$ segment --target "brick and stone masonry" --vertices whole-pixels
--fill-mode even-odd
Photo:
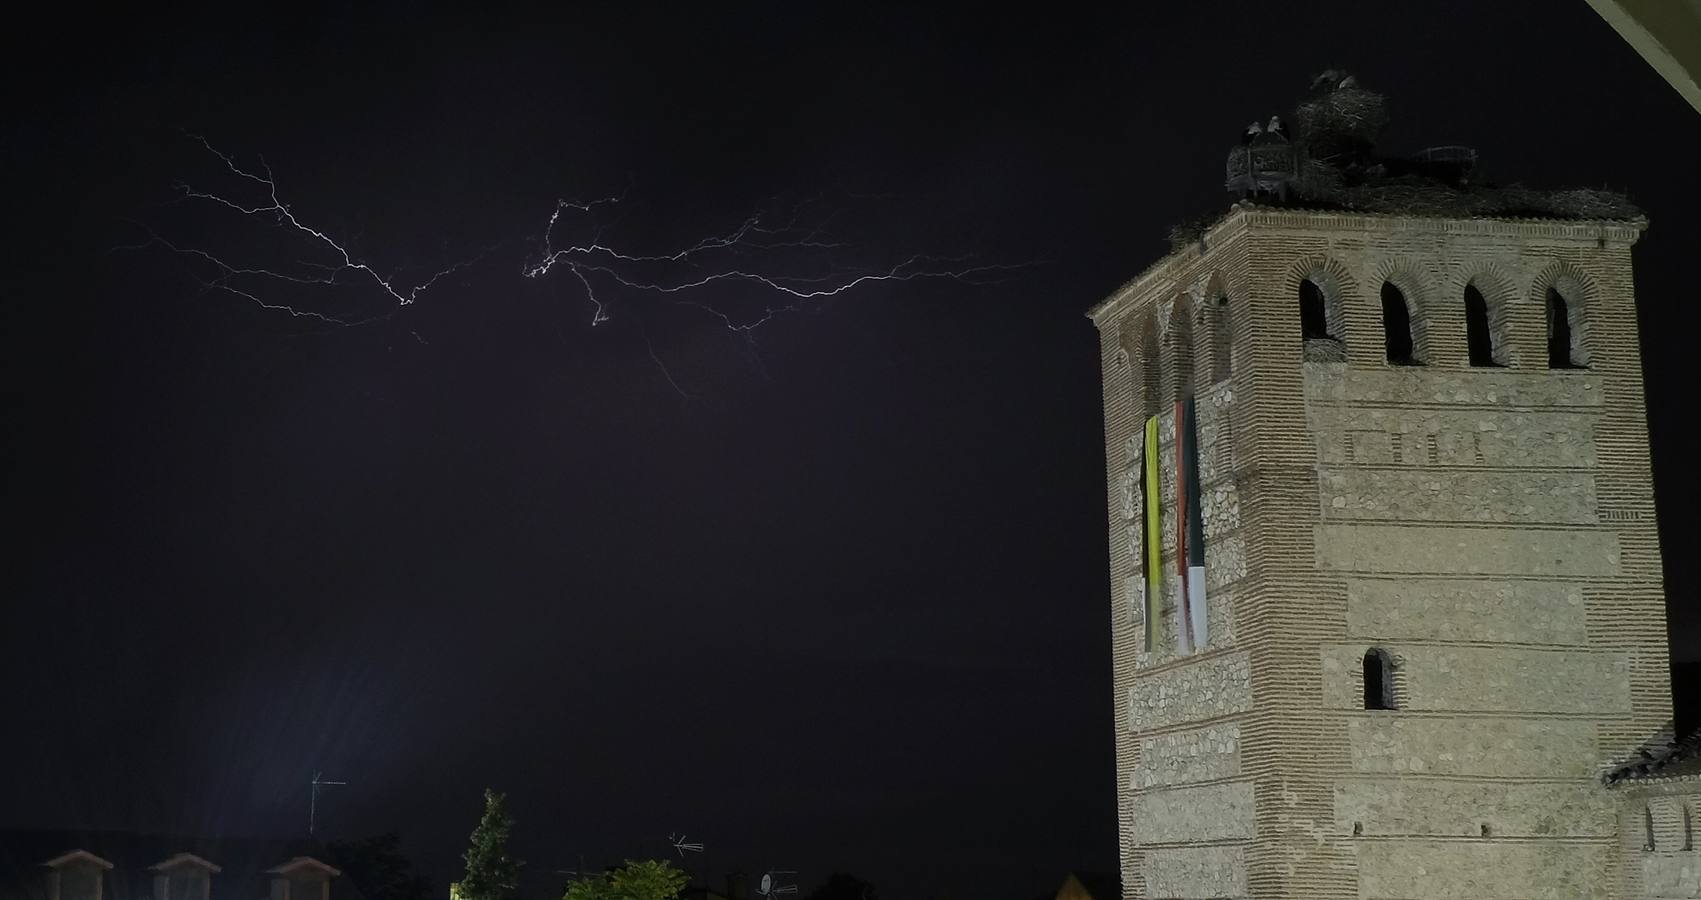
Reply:
[[[1357,900],[1701,897],[1701,872],[1688,831],[1698,783],[1677,776],[1603,784],[1603,777],[1672,739],[1666,627],[1631,268],[1641,218],[1525,218],[1350,212],[1246,200],[1090,311],[1101,338],[1109,519],[1118,804],[1123,885],[1127,898],[1289,898]],[[1197,396],[1207,564],[1209,644],[1188,657],[1175,650],[1174,399]],[[1142,421],[1160,415],[1165,569],[1157,650],[1143,651],[1138,506]],[[1391,364],[1384,350],[1383,285],[1395,285],[1410,311],[1413,364]],[[1487,301],[1495,365],[1470,364],[1464,296],[1470,286]],[[1575,367],[1550,367],[1548,290],[1565,299]],[[1300,290],[1307,280],[1324,296],[1330,336],[1302,339]],[[1385,655],[1391,709],[1365,709],[1366,652]]]

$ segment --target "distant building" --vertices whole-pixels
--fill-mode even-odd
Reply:
[[[1701,897],[1701,861],[1692,836],[1701,775],[1696,746],[1673,743],[1664,593],[1649,455],[1630,252],[1647,222],[1624,198],[1598,191],[1543,191],[1481,184],[1472,150],[1448,145],[1399,159],[1377,153],[1385,102],[1344,73],[1326,72],[1288,121],[1249,125],[1228,158],[1227,183],[1239,197],[1225,213],[1173,233],[1173,250],[1090,311],[1101,338],[1110,529],[1116,744],[1123,896],[1130,898],[1304,898],[1310,900]]]
[[[315,844],[295,841],[185,838],[113,832],[39,831],[0,831],[0,900],[366,900],[356,886],[341,877],[341,872],[311,855],[322,851]]]

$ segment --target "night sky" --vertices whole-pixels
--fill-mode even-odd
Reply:
[[[942,12],[738,4],[735,12],[620,5],[560,14],[433,14],[405,4],[204,12],[64,13],[8,34],[4,319],[6,573],[0,626],[0,826],[121,828],[220,835],[300,833],[314,769],[352,783],[326,794],[320,812],[330,838],[395,830],[439,885],[454,877],[486,785],[508,791],[535,897],[552,897],[561,869],[659,850],[671,830],[708,843],[708,868],[796,868],[806,889],[834,869],[857,872],[889,898],[1038,896],[1070,870],[1116,868],[1104,476],[1097,338],[1083,311],[1164,252],[1168,225],[1224,207],[1222,160],[1246,123],[1288,111],[1317,71],[1340,66],[1391,98],[1387,152],[1469,143],[1497,180],[1623,189],[1653,222],[1635,252],[1676,658],[1701,658],[1701,616],[1687,604],[1701,575],[1674,522],[1701,499],[1682,419],[1693,380],[1701,118],[1583,3],[1130,4]],[[873,281],[740,334],[677,298],[607,287],[610,320],[593,328],[585,289],[565,272],[525,279],[556,199],[615,196],[600,236],[639,253],[668,253],[744,221],[803,209],[845,271],[879,271],[917,252],[1007,267],[996,279]],[[288,231],[181,198],[174,185],[241,189],[189,133],[274,174],[292,209],[404,284],[476,256],[399,313],[370,286],[272,288],[269,299],[379,321],[339,328],[202,289],[195,261],[148,242],[149,232],[257,265],[305,256]],[[746,321],[772,297],[748,282],[697,297]],[[750,262],[797,274],[814,263],[777,251]]]

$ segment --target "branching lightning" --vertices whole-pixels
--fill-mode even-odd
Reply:
[[[872,283],[943,279],[983,285],[1022,265],[973,264],[969,258],[911,254],[893,266],[848,267],[837,260],[854,249],[827,233],[832,216],[805,223],[803,211],[821,202],[820,195],[797,203],[776,223],[759,214],[745,217],[732,227],[666,252],[641,252],[606,242],[602,213],[626,200],[623,195],[588,201],[557,200],[540,236],[541,254],[521,268],[524,277],[537,280],[563,269],[584,292],[593,328],[611,321],[617,301],[642,302],[643,296],[694,309],[754,346],[754,332],[777,318]],[[357,326],[391,318],[414,304],[440,280],[482,259],[485,253],[445,267],[411,286],[360,258],[327,229],[307,223],[281,195],[277,179],[265,159],[248,168],[201,136],[190,136],[250,193],[248,199],[178,184],[180,200],[207,205],[292,232],[318,259],[299,259],[283,268],[240,264],[209,250],[174,242],[146,227],[148,240],[128,250],[154,245],[199,262],[212,273],[198,278],[206,289],[231,294],[265,309],[336,326]],[[309,305],[302,295],[313,288],[364,286],[381,302],[379,311],[356,316],[326,311],[325,304]],[[652,343],[641,316],[634,316],[648,355],[674,390],[688,396]],[[726,287],[749,286],[752,296],[734,300],[738,313],[723,306]],[[558,234],[571,229],[584,237],[558,247]]]
[[[597,292],[597,277],[630,290],[673,296],[673,303],[703,310],[730,331],[746,337],[778,316],[799,310],[810,301],[838,296],[870,282],[945,279],[983,283],[996,275],[1022,266],[993,264],[969,265],[967,257],[937,257],[915,254],[892,266],[877,270],[836,270],[820,275],[781,275],[715,261],[722,256],[770,255],[783,251],[822,251],[846,247],[846,243],[824,239],[825,222],[806,229],[798,224],[796,210],[784,225],[764,226],[761,216],[748,217],[727,233],[707,237],[672,253],[644,254],[625,251],[602,243],[594,221],[592,241],[556,249],[553,236],[565,210],[591,214],[599,206],[619,203],[619,196],[591,202],[560,200],[548,219],[542,236],[543,256],[524,270],[528,278],[544,277],[557,267],[565,268],[584,288],[592,309],[592,326],[609,321],[609,302]],[[759,312],[742,320],[696,297],[691,292],[722,282],[745,282],[756,286],[775,300],[763,303]],[[653,268],[686,270],[670,279],[657,274],[643,274]]]
[[[203,136],[190,137],[221,161],[230,174],[257,187],[265,194],[263,202],[247,203],[181,183],[175,187],[181,199],[218,205],[245,217],[260,219],[303,235],[308,245],[329,256],[331,263],[298,259],[295,272],[235,264],[207,250],[179,245],[148,228],[149,241],[125,249],[157,245],[208,264],[214,271],[213,277],[200,279],[205,288],[235,295],[266,309],[339,326],[356,326],[388,318],[414,302],[441,279],[479,260],[483,254],[441,269],[415,285],[403,287],[394,276],[385,276],[372,266],[356,257],[326,231],[304,223],[280,196],[277,181],[269,165],[261,158],[258,172],[243,167],[232,156],[217,149]],[[264,297],[263,285],[291,285],[295,288],[341,285],[351,276],[376,288],[387,301],[385,311],[355,318],[328,313]]]

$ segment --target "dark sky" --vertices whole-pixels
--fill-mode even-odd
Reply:
[[[509,792],[532,875],[655,848],[675,829],[709,844],[711,866],[859,872],[890,898],[1038,895],[1071,868],[1112,870],[1116,857],[1103,470],[1096,336],[1083,311],[1163,252],[1169,223],[1222,207],[1221,162],[1245,122],[1286,111],[1320,69],[1340,65],[1392,98],[1388,151],[1467,142],[1499,180],[1625,189],[1653,221],[1636,255],[1677,657],[1696,658],[1701,617],[1686,605],[1700,576],[1672,521],[1701,500],[1681,419],[1691,384],[1701,119],[1580,1],[1522,3],[1116,4],[944,12],[738,4],[735,12],[616,5],[553,16],[303,4],[251,19],[236,8],[95,15],[80,8],[11,31],[4,169],[10,178],[4,318],[6,573],[0,625],[0,826],[94,826],[232,834],[299,832],[314,769],[349,781],[321,809],[331,837],[397,829],[433,877],[452,878],[486,784]],[[934,280],[871,283],[767,324],[749,345],[702,311],[636,292],[612,293],[612,321],[592,329],[583,290],[567,277],[521,278],[555,199],[626,193],[604,236],[641,252],[664,252],[819,192],[844,265],[876,270],[917,251],[1027,267],[989,286]],[[177,181],[231,187],[189,131],[253,164],[263,154],[292,207],[404,282],[489,250],[397,316],[357,328],[325,328],[200,288],[190,261],[159,248],[113,252],[151,230],[259,263],[289,253],[289,233],[174,199]],[[382,310],[373,292],[300,289],[273,298],[346,312]],[[746,314],[763,296],[748,285],[705,298]]]

